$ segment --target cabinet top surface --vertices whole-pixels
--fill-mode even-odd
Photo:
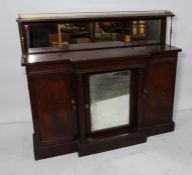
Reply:
[[[89,61],[100,61],[110,59],[134,57],[144,56],[148,57],[152,54],[170,52],[179,52],[182,50],[181,49],[171,46],[167,45],[163,46],[158,45],[160,46],[145,46],[126,48],[116,48],[110,49],[92,50],[88,50],[69,52],[48,53],[32,54],[30,54],[23,60],[22,64],[25,65],[54,62],[64,62],[62,61],[77,63]]]
[[[39,21],[49,21],[59,20],[84,19],[103,18],[112,18],[131,17],[142,17],[161,16],[174,16],[174,15],[171,11],[163,10],[157,10],[153,11],[120,11],[102,12],[83,12],[65,13],[46,13],[28,14],[20,14],[18,17],[18,21],[22,22]]]

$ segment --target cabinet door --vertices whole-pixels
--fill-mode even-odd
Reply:
[[[53,144],[65,142],[73,141],[77,134],[77,123],[74,108],[75,99],[75,95],[72,84],[73,82],[73,76],[69,71],[64,73],[58,73],[37,75],[33,75],[28,78],[29,82],[29,86],[30,94],[32,109],[34,125],[35,135],[41,145]]]
[[[155,62],[149,65],[148,69],[147,67],[145,86],[146,86],[144,92],[146,95],[144,101],[144,125],[147,126],[155,126],[155,125],[173,121],[172,120],[173,103],[174,93],[175,84],[176,62],[176,58],[175,60],[162,62]]]
[[[138,99],[137,99],[139,88],[139,82],[138,84],[139,76],[139,71],[136,69],[120,70],[96,73],[89,74],[86,78],[86,93],[87,91],[86,100],[86,104],[89,106],[86,109],[86,130],[88,136],[96,138],[96,137],[105,136],[105,137],[110,136],[120,135],[123,133],[129,133],[132,129],[137,127],[141,117],[137,112],[138,106],[137,107]]]

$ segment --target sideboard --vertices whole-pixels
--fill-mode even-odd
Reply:
[[[110,150],[146,142],[147,137],[150,136],[172,131],[174,130],[173,111],[176,71],[178,54],[182,50],[166,43],[167,18],[173,19],[174,15],[171,11],[151,11],[147,12],[113,12],[87,13],[55,14],[29,14],[19,15],[18,21],[22,53],[22,64],[26,69],[34,130],[33,138],[35,159],[41,159],[76,152],[81,156],[97,153]],[[171,39],[172,25],[170,31],[170,41]]]

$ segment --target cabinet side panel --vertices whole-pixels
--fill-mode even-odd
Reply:
[[[150,64],[147,70],[146,75],[146,93],[147,91],[146,97],[144,103],[144,125],[146,126],[150,126],[162,123],[168,122],[172,120],[173,105],[174,93],[175,85],[176,63],[177,63],[176,58],[175,60],[162,62],[158,62]]]
[[[64,73],[49,74],[30,76],[29,79],[29,87],[32,105],[33,115],[35,130],[35,134],[38,138],[40,144],[51,144],[65,142],[74,140],[75,135],[76,137],[77,127],[76,129],[77,124],[76,119],[73,113],[71,105],[72,95],[72,90],[71,85],[72,77],[70,73],[66,72]]]

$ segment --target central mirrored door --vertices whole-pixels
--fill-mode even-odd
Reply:
[[[129,125],[130,119],[130,83],[131,71],[127,70],[124,71],[108,72],[107,73],[93,74],[89,76],[90,99],[90,114],[91,132],[103,130],[126,125]]]

